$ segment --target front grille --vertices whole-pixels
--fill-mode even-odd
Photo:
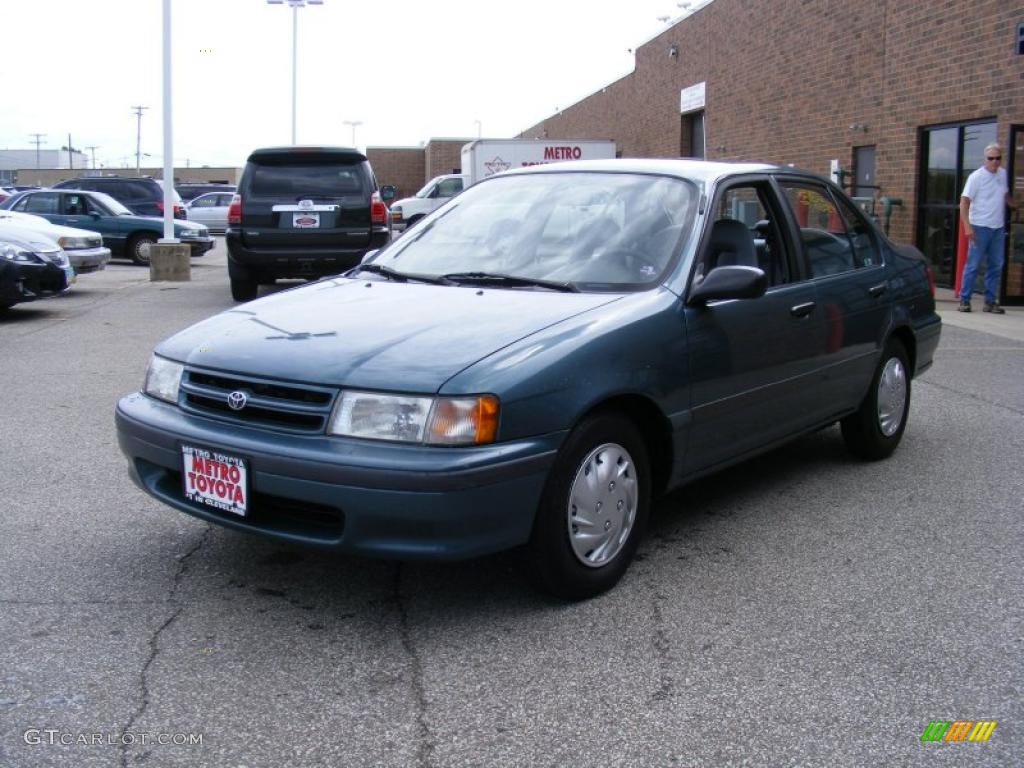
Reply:
[[[327,388],[188,369],[183,375],[180,387],[181,393],[179,403],[184,410],[236,423],[272,427],[292,432],[311,433],[323,433],[332,408],[335,391]],[[236,392],[244,393],[247,401],[243,408],[234,411],[228,404],[228,396]]]

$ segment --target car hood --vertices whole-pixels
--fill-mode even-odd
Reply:
[[[37,252],[48,252],[59,251],[61,247],[55,242],[56,235],[51,236],[23,226],[11,223],[7,220],[0,219],[0,242],[10,243]]]
[[[537,331],[622,298],[616,294],[559,293],[542,290],[504,290],[412,284],[333,278],[228,310],[179,333],[157,346],[156,353],[174,360],[213,369],[304,382],[369,389],[429,393],[438,391],[444,382],[473,363]]]
[[[5,227],[13,225],[25,230],[29,230],[55,240],[60,237],[70,237],[94,239],[101,237],[95,231],[62,225],[54,224],[40,217],[32,216],[28,219],[10,219],[0,216],[0,227]]]

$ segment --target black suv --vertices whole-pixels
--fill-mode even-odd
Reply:
[[[59,182],[53,188],[81,190],[104,192],[138,215],[163,217],[164,197],[162,183],[150,177],[131,177],[98,176],[94,177],[80,177]],[[180,196],[175,192],[174,217],[181,219],[187,218]]]
[[[337,147],[278,147],[257,149],[250,154],[228,214],[226,237],[231,293],[236,302],[256,298],[259,284],[272,284],[276,278],[314,278],[336,274],[357,265],[368,251],[380,248],[391,240],[390,216],[378,190],[376,179],[365,155],[354,149]]]

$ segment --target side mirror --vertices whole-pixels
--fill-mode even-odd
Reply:
[[[375,257],[379,250],[378,249],[367,251],[360,261],[360,264],[364,264],[370,261]]]
[[[392,185],[385,185],[380,188],[381,199],[386,202],[395,199],[396,195],[396,188]]]
[[[767,279],[765,273],[760,268],[745,266],[722,266],[713,269],[701,280],[693,285],[688,300],[689,305],[702,305],[711,300],[758,298],[766,293]]]

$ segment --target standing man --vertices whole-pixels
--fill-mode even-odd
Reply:
[[[986,264],[983,311],[998,314],[1006,314],[997,301],[1005,248],[1005,207],[1018,207],[1009,192],[1007,173],[1000,165],[1003,151],[998,143],[992,143],[984,148],[984,165],[970,174],[965,185],[959,205],[961,225],[969,245],[966,264],[962,275],[959,312],[971,312],[971,297],[976,274],[982,263]]]

